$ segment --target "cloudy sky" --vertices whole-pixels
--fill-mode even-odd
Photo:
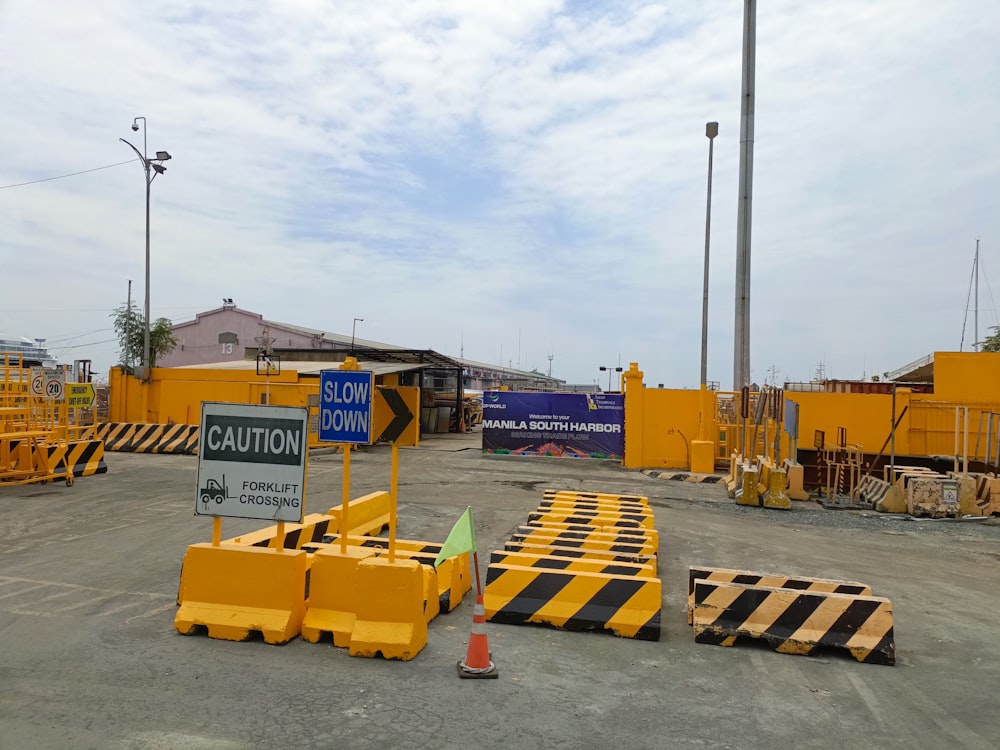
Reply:
[[[743,4],[740,0],[653,1],[291,0],[253,2],[0,0],[0,332],[46,339],[62,361],[89,357],[103,374],[118,358],[109,313],[127,299],[129,279],[140,309],[144,288],[145,187],[141,166],[121,137],[143,146],[131,123],[146,116],[148,151],[167,150],[174,156],[152,186],[151,315],[180,322],[220,305],[223,296],[269,319],[345,334],[359,316],[358,337],[547,372],[574,383],[607,382],[598,367],[639,362],[648,384],[695,388],[699,380],[708,144],[705,122],[720,122],[714,148],[708,378],[732,387]],[[758,7],[751,283],[751,375],[755,381],[809,381],[821,366],[828,378],[869,378],[935,351],[954,351],[973,344],[973,304],[968,300],[977,237],[981,240],[979,338],[997,321],[1000,267],[1000,4],[995,0],[767,0]],[[74,177],[26,183],[94,169]]]

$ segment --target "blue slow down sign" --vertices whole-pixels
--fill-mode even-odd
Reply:
[[[318,440],[323,442],[367,444],[372,443],[372,403],[374,383],[373,373],[368,371],[342,370],[325,370],[321,372]]]

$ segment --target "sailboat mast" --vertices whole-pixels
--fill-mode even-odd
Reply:
[[[979,284],[978,280],[979,270],[979,240],[977,237],[974,267],[974,348],[976,352],[980,351],[980,344],[978,324],[978,294]]]

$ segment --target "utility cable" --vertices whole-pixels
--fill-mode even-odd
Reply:
[[[135,159],[130,160],[113,164],[63,175],[14,184],[0,186],[0,190],[5,189],[29,185],[76,176],[106,169],[132,163]]]

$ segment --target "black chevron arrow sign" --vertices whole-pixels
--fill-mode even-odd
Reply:
[[[387,387],[377,389],[391,413],[387,416],[392,420],[385,424],[385,418],[379,419],[380,414],[376,416],[375,432],[378,436],[375,442],[396,442],[413,420],[414,416],[401,395],[397,390]],[[379,431],[378,429],[382,424],[386,425]]]

